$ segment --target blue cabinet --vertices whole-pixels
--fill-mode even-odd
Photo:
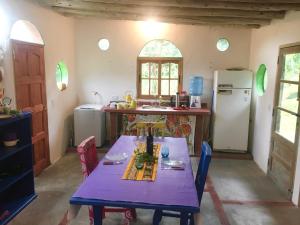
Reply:
[[[20,116],[12,118],[0,120],[0,194],[0,225],[6,224],[11,220],[37,197],[34,188],[33,154],[33,148],[31,140],[31,113],[22,113]],[[3,144],[3,137],[9,132],[13,132],[19,140],[17,145],[13,147],[5,147]]]

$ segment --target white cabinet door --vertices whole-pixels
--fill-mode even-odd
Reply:
[[[250,112],[251,89],[233,89],[229,90],[218,90],[216,101],[216,109],[214,119],[214,125],[213,146],[215,150],[242,151],[247,151],[248,137],[249,118]]]

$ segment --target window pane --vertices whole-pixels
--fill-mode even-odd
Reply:
[[[287,139],[293,143],[294,143],[295,139],[297,117],[289,113],[279,110],[277,111],[276,126],[276,132],[280,135]]]
[[[161,69],[161,74],[162,78],[169,78],[169,70],[170,66],[169,68],[170,63],[164,63],[166,64],[162,64]]]
[[[226,51],[229,47],[229,43],[227,39],[225,38],[221,38],[217,41],[217,45],[216,45],[218,50],[222,52]]]
[[[158,64],[154,63],[150,63],[150,77],[153,78],[158,78]]]
[[[149,95],[149,80],[147,79],[142,79],[141,86],[141,94],[144,95]]]
[[[150,80],[150,95],[158,95],[158,80]]]
[[[284,56],[284,67],[283,71],[282,76],[281,78],[284,80],[299,81],[300,65],[300,53],[295,53],[293,54],[288,54]]]
[[[170,72],[171,78],[178,78],[178,64],[173,63],[172,62],[170,66],[171,74]]]
[[[178,92],[178,80],[170,80],[170,95],[176,95],[176,92]]]
[[[149,63],[143,63],[142,66],[142,78],[149,78]]]
[[[285,83],[281,83],[280,86],[280,93],[279,102],[279,106],[293,112],[298,113],[298,106],[299,102],[297,101],[298,95],[298,85]]]
[[[169,41],[161,39],[157,39],[149,42],[144,46],[139,56],[142,57],[182,57],[182,55],[179,50],[174,44]]]
[[[161,95],[169,95],[169,80],[161,80]]]

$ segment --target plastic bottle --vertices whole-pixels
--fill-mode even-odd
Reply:
[[[178,108],[180,103],[180,96],[178,91],[176,94],[175,103],[175,107]]]
[[[193,96],[201,96],[203,93],[203,77],[199,76],[192,76],[190,79],[190,95]]]

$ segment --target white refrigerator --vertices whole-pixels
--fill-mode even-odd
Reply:
[[[248,149],[248,137],[250,114],[250,110],[252,86],[253,75],[251,71],[243,70],[241,71],[222,70],[214,72],[214,86],[213,109],[213,147],[214,151],[235,152],[246,152]]]

